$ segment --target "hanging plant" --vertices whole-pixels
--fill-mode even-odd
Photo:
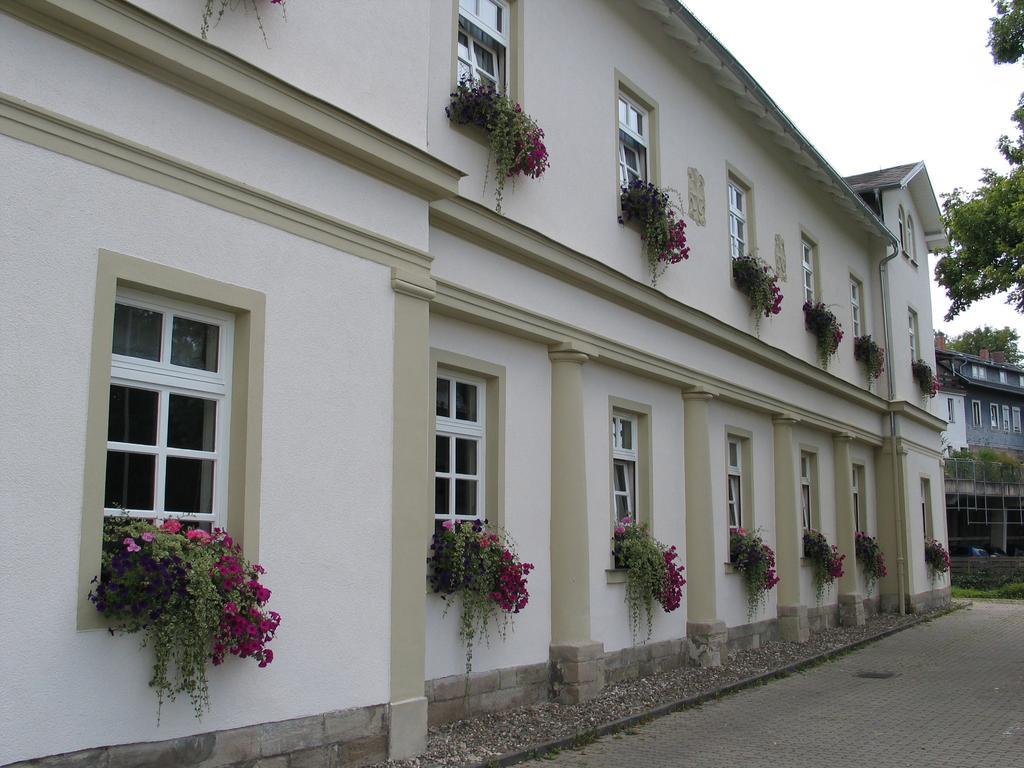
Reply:
[[[206,663],[221,664],[227,655],[253,658],[261,668],[270,664],[275,656],[267,645],[273,638],[282,617],[264,608],[272,593],[259,582],[265,569],[246,560],[232,538],[219,528],[211,534],[198,528],[186,529],[175,519],[158,525],[138,518],[118,517],[104,520],[101,573],[88,597],[98,611],[115,624],[110,632],[144,633],[142,645],[152,647],[155,659],[149,686],[156,690],[159,711],[164,699],[173,700],[178,693],[189,694],[197,719],[209,708]]]
[[[940,383],[936,377],[931,366],[922,359],[919,359],[912,363],[912,373],[915,380],[923,397],[934,398],[937,393],[941,388]]]
[[[781,312],[783,296],[778,284],[778,275],[769,265],[755,255],[751,254],[734,258],[732,262],[732,275],[735,286],[748,298],[751,313],[755,324],[755,331],[759,331],[761,317],[769,318]]]
[[[879,379],[884,369],[885,355],[884,349],[874,341],[870,335],[854,337],[854,358],[865,365],[869,382]]]
[[[950,568],[950,557],[946,549],[940,542],[933,538],[927,538],[925,542],[924,551],[925,561],[928,567],[930,580],[933,584],[940,574],[948,572]]]
[[[644,254],[647,260],[653,287],[670,264],[675,264],[689,257],[681,198],[675,190],[659,188],[652,183],[640,180],[633,180],[620,188],[620,224],[635,221],[639,227]],[[672,200],[670,193],[675,194],[676,202]]]
[[[450,95],[450,102],[444,111],[453,124],[477,126],[487,132],[489,140],[488,170],[494,164],[496,211],[500,215],[505,181],[510,178],[514,181],[519,176],[537,179],[541,177],[550,165],[548,154],[544,141],[544,132],[530,116],[525,113],[520,105],[498,91],[493,84],[463,79]],[[488,182],[485,174],[484,187]]]
[[[442,596],[446,602],[445,615],[458,595],[462,598],[459,635],[466,647],[466,673],[471,672],[474,642],[482,635],[489,640],[489,624],[494,617],[500,637],[505,640],[511,614],[517,614],[528,605],[527,575],[535,568],[532,564],[521,562],[507,534],[486,530],[480,520],[454,522],[448,519],[434,534],[430,550],[428,580],[432,591]]]
[[[837,546],[828,544],[827,540],[823,534],[817,531],[808,529],[803,532],[803,544],[804,556],[813,562],[813,578],[816,594],[816,601],[820,605],[826,591],[836,579],[843,575],[843,562],[846,556],[839,553]]]
[[[240,7],[247,12],[250,8],[255,14],[258,26],[266,45],[267,39],[259,9],[259,0],[205,0],[202,17],[201,32],[202,39],[206,40],[211,27],[215,27],[228,9],[234,10]],[[281,6],[282,14],[286,15],[285,0],[269,0],[270,4]]]
[[[865,576],[867,594],[870,596],[876,583],[887,575],[887,570],[883,554],[876,539],[868,534],[858,531],[855,535],[855,541],[856,557],[864,572]]]
[[[776,572],[775,552],[765,544],[757,533],[734,527],[730,529],[730,562],[743,576],[747,597],[747,619],[749,623],[767,601],[767,593],[780,582]]]
[[[635,646],[642,620],[646,625],[645,642],[650,639],[653,628],[653,605],[656,600],[666,613],[676,610],[681,604],[682,588],[686,581],[682,574],[684,566],[676,563],[678,553],[675,546],[666,547],[651,536],[646,525],[625,517],[615,529],[612,541],[615,566],[627,569],[626,596],[632,638]]]
[[[815,336],[819,362],[823,369],[827,369],[831,358],[836,352],[844,334],[841,326],[835,315],[828,309],[824,303],[812,303],[808,301],[804,303],[803,308],[805,319],[805,328]]]

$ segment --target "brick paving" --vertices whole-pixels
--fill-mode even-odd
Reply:
[[[709,768],[771,766],[775,768],[838,768],[870,766],[924,766],[928,768],[999,767],[1024,766],[1024,605],[975,602],[972,606],[902,632],[816,668],[598,740],[584,748],[529,763],[530,768]]]

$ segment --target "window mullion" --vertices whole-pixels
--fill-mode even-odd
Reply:
[[[157,457],[155,464],[154,512],[159,516],[165,513],[165,484],[164,479],[166,472],[168,416],[169,408],[169,394],[167,390],[162,388],[159,393],[158,402],[158,431],[156,451]]]

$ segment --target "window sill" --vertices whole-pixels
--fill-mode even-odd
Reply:
[[[800,559],[800,567],[812,567],[812,561],[808,558],[802,556]]]
[[[725,574],[736,574],[742,572],[734,564],[730,562],[724,563]]]
[[[490,151],[490,139],[489,134],[486,129],[476,125],[466,124],[457,124],[449,120],[449,126],[456,132],[479,144]]]
[[[606,582],[609,584],[624,584],[627,580],[628,569],[624,568],[610,568],[606,570]]]

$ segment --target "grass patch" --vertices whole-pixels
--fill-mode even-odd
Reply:
[[[1020,600],[1024,600],[1024,583],[1016,582],[988,589],[953,586],[951,590],[952,597],[957,598],[1003,599]]]

